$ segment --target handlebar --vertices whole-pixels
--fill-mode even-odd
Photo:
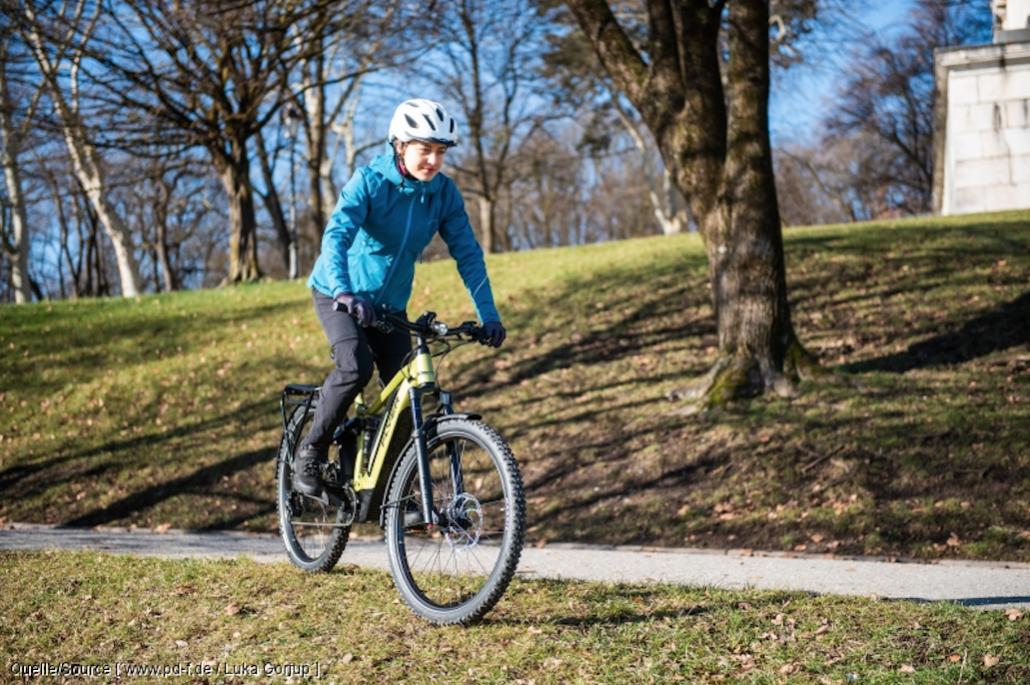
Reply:
[[[409,321],[403,316],[380,307],[374,310],[375,317],[372,326],[383,332],[389,332],[396,328],[400,328],[421,337],[428,339],[437,339],[451,337],[462,339],[466,337],[474,341],[483,343],[485,339],[482,327],[472,321],[467,321],[454,328],[436,320],[436,312],[427,311],[414,321]],[[334,302],[333,307],[335,311],[346,311],[345,307],[338,302]]]
[[[455,327],[451,327],[440,321],[436,320],[435,312],[427,311],[414,321],[410,321],[400,315],[387,311],[376,311],[375,327],[386,332],[395,327],[403,329],[421,337],[437,339],[448,337],[460,338],[465,337],[481,342],[483,338],[482,327],[471,321],[467,321]]]

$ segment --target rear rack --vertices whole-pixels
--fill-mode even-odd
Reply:
[[[288,444],[289,454],[293,454],[295,450],[290,433],[288,429],[287,405],[294,406],[303,405],[305,414],[316,404],[320,393],[320,386],[307,384],[289,384],[284,387],[280,400],[280,410],[282,419],[284,436]]]

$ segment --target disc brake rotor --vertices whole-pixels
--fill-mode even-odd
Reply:
[[[478,543],[483,527],[482,508],[477,498],[470,494],[464,493],[455,497],[447,511],[447,524],[442,531],[444,538],[449,546],[460,551],[470,549]]]

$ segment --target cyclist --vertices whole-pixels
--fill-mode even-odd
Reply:
[[[357,170],[343,189],[323,235],[321,250],[307,284],[313,290],[314,308],[331,347],[334,367],[324,382],[310,433],[301,444],[294,470],[293,489],[312,496],[321,493],[320,475],[335,427],[342,421],[351,403],[371,378],[374,362],[382,379],[390,379],[399,369],[411,347],[408,332],[396,330],[387,334],[373,327],[376,307],[403,314],[411,294],[416,259],[437,232],[443,238],[471,297],[487,343],[498,348],[507,336],[495,304],[481,249],[474,236],[461,195],[452,179],[440,172],[446,151],[459,142],[456,122],[439,103],[424,99],[411,99],[398,105],[389,124],[388,151]]]

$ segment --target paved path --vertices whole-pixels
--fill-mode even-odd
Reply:
[[[525,548],[518,571],[521,576],[634,583],[656,582],[735,589],[747,588],[797,590],[817,593],[913,599],[924,601],[955,601],[973,607],[995,609],[1014,607],[1030,608],[1030,564],[997,562],[888,563],[883,561],[775,553],[551,544]],[[287,562],[278,536],[232,532],[191,533],[179,531],[158,532],[145,530],[63,528],[32,524],[9,524],[0,533],[0,550],[29,549],[85,549],[144,556],[224,558],[247,556],[261,562]],[[381,569],[387,568],[385,544],[380,540],[351,539],[340,562]]]

